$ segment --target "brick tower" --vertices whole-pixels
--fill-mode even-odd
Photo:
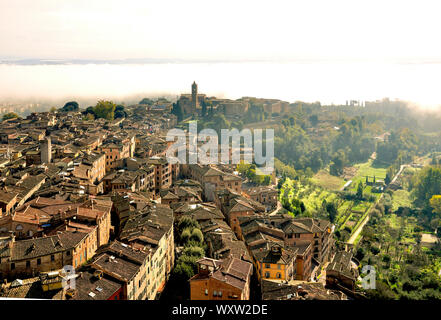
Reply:
[[[198,92],[197,94],[198,88],[196,82],[194,81],[191,88],[192,96],[191,106],[192,108],[192,112],[196,112],[198,104]]]

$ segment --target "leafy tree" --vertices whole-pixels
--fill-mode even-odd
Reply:
[[[210,122],[211,126],[210,127],[212,128],[220,135],[222,129],[230,129],[231,125],[231,123],[226,119],[224,114],[218,113],[212,117],[212,121]]]
[[[181,242],[183,244],[184,244],[188,241],[190,240],[191,234],[191,229],[189,228],[185,228],[182,232],[180,236]]]
[[[196,228],[195,227],[192,231],[191,235],[190,240],[200,243],[202,243],[204,239],[203,235],[200,229]]]
[[[432,154],[431,164],[434,165],[438,165],[438,160],[435,154]]]
[[[362,261],[365,256],[365,250],[361,247],[359,247],[356,252],[355,257],[357,260]]]
[[[141,104],[147,105],[151,105],[155,102],[154,101],[148,98],[144,98],[138,103]]]
[[[309,118],[309,120],[311,124],[313,127],[317,126],[318,122],[318,116],[316,115],[311,115]]]
[[[338,212],[337,213],[337,208],[335,204],[336,203],[330,202],[328,203],[326,203],[326,211],[327,211],[329,215],[329,219],[331,223],[334,223],[336,217]]]
[[[275,158],[274,161],[275,169],[277,174],[283,177],[287,177],[293,179],[297,176],[297,174],[294,168],[291,166],[285,164],[281,161],[279,159]]]
[[[115,109],[115,113],[114,115],[115,119],[118,118],[126,118],[127,116],[127,112],[126,114],[125,107],[122,105],[117,105]]]
[[[300,205],[299,205],[301,213],[304,213],[306,211],[306,207],[303,201],[300,201]]]
[[[201,108],[201,114],[202,118],[205,118],[207,114],[207,105],[205,101],[202,101]]]
[[[389,137],[386,141],[378,143],[376,152],[377,152],[376,162],[378,162],[381,164],[387,163],[392,164],[396,162],[398,167],[402,162],[406,162],[411,161],[416,154],[419,148],[421,142],[418,136],[413,132],[407,128],[403,128],[398,130],[392,131]]]
[[[183,251],[183,255],[199,257],[200,258],[204,256],[205,254],[205,252],[203,248],[196,246],[186,246]]]
[[[266,175],[258,174],[258,169],[255,164],[248,164],[241,161],[237,166],[237,170],[242,176],[246,177],[252,182],[259,185],[269,185],[271,182],[271,177],[270,175]]]
[[[357,192],[356,194],[358,199],[362,199],[363,197],[363,183],[360,181],[357,188]]]
[[[246,123],[260,122],[265,120],[265,116],[264,107],[262,103],[256,103],[252,102],[249,108],[245,114],[243,118]]]
[[[441,195],[441,167],[427,167],[422,169],[419,173],[415,178],[414,188],[412,191],[415,201],[415,205],[425,208],[429,209],[431,204],[430,199],[435,195]],[[435,196],[434,200],[435,200],[434,204],[436,205],[437,201]]]
[[[90,121],[95,120],[95,117],[93,113],[86,113],[86,116],[85,114],[84,119]]]
[[[389,172],[389,170],[386,174],[385,180],[384,181],[387,186],[391,181],[391,177]]]
[[[330,167],[330,172],[331,174],[336,176],[341,175],[346,164],[346,158],[345,154],[343,150],[339,150],[333,157],[332,159],[332,163]]]
[[[380,251],[380,249],[379,248],[375,246],[371,246],[371,252],[375,255],[377,255]]]
[[[178,122],[182,121],[184,116],[183,112],[182,107],[179,103],[180,102],[175,102],[177,103],[173,103],[173,105],[171,113],[175,115],[177,118]]]
[[[109,101],[100,100],[94,108],[94,113],[96,118],[102,118],[108,120],[112,120],[114,119],[116,106],[113,102]]]
[[[436,232],[441,226],[441,219],[439,218],[435,218],[430,221],[430,224],[431,228],[435,230]]]
[[[440,218],[441,216],[441,195],[433,195],[431,199],[430,200],[430,204],[433,209],[433,213],[434,211]]]
[[[3,121],[16,118],[20,119],[20,116],[17,114],[13,112],[9,112],[11,113],[7,113],[3,115]]]
[[[177,278],[179,280],[185,283],[192,277],[195,275],[197,269],[196,262],[189,259],[179,259],[176,264],[176,266],[173,271],[173,273]],[[189,256],[185,256],[183,257],[187,257]]]
[[[376,280],[376,289],[374,290],[367,290],[367,294],[370,299],[377,300],[392,300],[396,299],[396,295],[393,290],[391,290],[387,284],[384,281],[380,280]]]
[[[267,175],[265,175],[264,178],[263,184],[266,185],[270,185],[271,181],[271,176]]]
[[[181,231],[188,228],[188,229],[192,230],[195,228],[200,228],[199,223],[195,220],[193,219],[189,216],[183,216],[179,221],[177,225],[179,231],[180,229]]]
[[[64,112],[74,111],[78,111],[79,109],[79,104],[75,101],[70,101],[66,103],[60,110]]]

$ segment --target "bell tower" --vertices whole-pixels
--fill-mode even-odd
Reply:
[[[198,105],[198,92],[197,94],[198,88],[196,82],[194,81],[191,87],[192,97],[192,102],[191,100],[192,106],[192,111],[195,113]]]

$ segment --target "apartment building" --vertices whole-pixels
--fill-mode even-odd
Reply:
[[[122,167],[122,160],[131,156],[131,144],[129,140],[124,142],[116,143],[110,143],[101,145],[98,149],[99,152],[105,154],[105,163],[106,173],[116,169]]]
[[[124,282],[119,280],[115,277],[110,276],[98,269],[88,268],[85,270],[80,271],[75,279],[75,289],[71,290],[66,290],[63,299],[70,300],[121,300],[125,299],[124,288]]]
[[[298,249],[285,246],[281,243],[270,241],[260,242],[250,241],[251,239],[247,237],[247,244],[254,260],[254,264],[256,268],[256,273],[259,280],[265,279],[283,281],[290,281],[296,278],[296,258]]]
[[[239,217],[239,226],[238,237],[246,242],[248,248],[253,251],[251,254],[255,253],[252,246],[262,243],[266,243],[272,241],[278,243],[286,249],[296,252],[295,267],[295,271],[294,275],[297,280],[308,280],[311,276],[313,269],[318,267],[329,261],[334,242],[332,237],[333,227],[328,221],[319,219],[305,218],[296,219],[287,215],[279,215],[275,216],[261,217],[256,216],[246,217]]]
[[[111,278],[115,279],[123,284],[122,289],[118,296],[118,300],[145,300],[150,298],[149,294],[148,281],[151,276],[148,266],[150,264],[151,252],[145,250],[135,249],[126,244],[115,241],[103,248],[93,259],[90,266],[96,270],[101,272]]]
[[[138,211],[131,215],[123,226],[119,236],[119,240],[141,250],[148,250],[153,254],[147,269],[149,275],[147,289],[149,293],[148,299],[154,299],[161,294],[174,265],[174,254],[173,211],[167,206],[159,204],[151,204],[142,211]]]
[[[225,216],[227,222],[230,226],[233,231],[238,235],[240,231],[239,222],[238,218],[245,216],[253,216],[257,214],[261,214],[265,213],[265,207],[261,204],[251,199],[244,197],[237,193],[232,190],[227,189],[223,189],[215,192],[215,203],[221,210]]]
[[[148,161],[148,163],[154,166],[155,178],[155,189],[157,194],[162,189],[171,187],[172,181],[172,166],[165,157],[151,157]]]
[[[14,236],[3,238],[0,247],[0,272],[3,277],[10,277],[31,276],[42,272],[46,272],[60,269],[67,265],[71,265],[75,267],[75,262],[76,252],[85,246],[85,242],[88,235],[87,233],[72,231],[64,231],[52,236],[30,239],[16,241]],[[81,264],[87,261],[81,260]]]
[[[198,273],[190,279],[191,300],[249,300],[250,296],[250,280],[252,273],[252,264],[248,262],[235,258],[229,258],[222,260],[217,260],[209,258],[203,258],[197,261],[198,267]]]
[[[11,214],[11,213],[15,207],[17,202],[17,197],[18,193],[12,192],[5,192],[1,190],[0,191],[0,217],[3,216]]]
[[[83,179],[92,184],[96,184],[101,181],[104,177],[106,172],[106,155],[103,153],[89,153],[91,154],[86,154],[81,157],[73,160],[74,164],[73,176],[78,178]]]
[[[181,172],[184,176],[197,181],[202,185],[205,199],[208,201],[213,201],[215,198],[215,191],[225,189],[229,189],[239,194],[241,193],[242,184],[242,180],[239,176],[229,173],[224,172],[214,167],[210,166],[205,166],[197,164],[191,164],[187,165],[182,165]]]
[[[134,171],[127,171],[123,169],[118,171],[114,171],[106,175],[103,179],[103,188],[105,193],[109,193],[115,191],[119,192],[124,191],[132,192],[139,191],[143,191],[154,192],[155,181],[154,178],[154,169],[150,167],[146,167],[147,170],[141,169]]]
[[[177,186],[175,185],[168,189],[164,189],[160,191],[161,203],[169,205],[179,203],[201,203],[202,199],[199,193],[192,188],[190,188],[183,186]]]
[[[275,189],[271,187],[263,186],[259,186],[261,187],[252,187],[244,188],[243,191],[247,196],[253,200],[262,204],[266,207],[267,211],[269,211],[276,208],[277,207],[278,199],[278,191]]]

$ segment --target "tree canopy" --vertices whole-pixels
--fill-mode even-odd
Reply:
[[[114,120],[115,116],[115,112],[116,106],[112,101],[108,101],[100,100],[97,104],[93,109],[95,117],[98,118],[102,118],[108,120]]]
[[[441,168],[429,166],[421,170],[421,171],[415,178],[413,193],[415,205],[425,208],[429,208],[431,204],[430,200],[434,196],[441,194]],[[439,198],[435,197],[433,201],[437,203]]]
[[[20,118],[21,117],[17,114],[13,112],[8,113],[4,114],[2,118],[3,120],[3,121],[16,118]]]
[[[78,111],[79,109],[79,104],[75,101],[69,101],[59,110],[65,112],[74,111]]]
[[[151,105],[155,102],[154,101],[148,98],[144,98],[138,103],[140,104]]]

